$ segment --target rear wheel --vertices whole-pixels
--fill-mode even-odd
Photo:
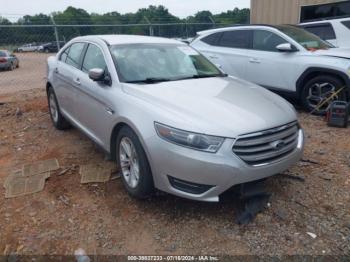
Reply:
[[[117,137],[116,148],[117,155],[122,175],[121,177],[124,185],[128,193],[132,196],[136,198],[143,199],[149,197],[153,192],[154,188],[153,183],[153,179],[151,171],[147,157],[141,144],[136,134],[128,127],[123,127],[119,132]]]
[[[56,96],[54,92],[52,87],[50,87],[47,94],[48,98],[49,110],[51,119],[55,127],[59,130],[63,130],[67,129],[71,127],[70,123],[64,118],[60,111]]]
[[[12,71],[16,68],[13,62],[12,61],[8,69],[10,71]]]
[[[330,105],[334,101],[346,101],[346,92],[345,88],[338,92],[345,85],[338,78],[331,76],[317,76],[306,83],[303,89],[301,100],[303,105],[306,110],[315,114],[320,115],[324,115],[327,111]]]

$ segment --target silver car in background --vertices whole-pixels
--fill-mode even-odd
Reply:
[[[55,56],[48,59],[47,91],[50,110],[53,123],[58,129],[66,129],[72,124],[81,130],[118,162],[122,172],[122,181],[129,194],[138,198],[144,198],[152,194],[155,188],[179,196],[195,200],[210,201],[218,201],[221,194],[235,185],[257,180],[280,173],[299,161],[302,155],[304,143],[303,131],[299,125],[294,108],[282,98],[258,86],[225,74],[195,50],[183,43],[174,40],[151,37],[116,35],[110,35],[78,37],[72,40]]]
[[[8,51],[6,50],[0,50],[0,70],[9,70],[11,71],[19,67],[19,61],[17,57]]]

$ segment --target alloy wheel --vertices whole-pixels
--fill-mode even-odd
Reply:
[[[53,120],[56,124],[58,121],[58,108],[57,106],[55,97],[53,93],[51,93],[49,97],[50,114],[51,114]]]
[[[308,96],[307,96],[306,100],[310,107],[314,110],[320,105],[323,103],[323,104],[318,110],[318,112],[325,112],[333,101],[338,100],[338,95],[334,96],[333,98],[326,102],[326,100],[330,98],[337,91],[336,87],[332,84],[328,82],[323,82],[325,83],[316,83],[309,88]]]
[[[138,186],[140,179],[140,169],[138,156],[134,145],[132,141],[127,137],[123,137],[120,142],[119,147],[119,153],[120,165],[123,177],[125,181],[128,185],[129,187],[134,189]]]

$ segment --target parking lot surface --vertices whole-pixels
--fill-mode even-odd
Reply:
[[[19,60],[19,67],[13,71],[0,71],[0,95],[3,94],[13,93],[18,91],[29,90],[35,88],[41,88],[45,86],[46,80],[46,63],[47,57],[55,54],[35,53],[15,53]]]
[[[20,69],[10,72],[0,72],[0,184],[2,185],[10,172],[25,164],[40,160],[57,158],[62,168],[52,173],[41,193],[5,200],[5,189],[0,186],[0,250],[8,253],[15,252],[19,254],[73,254],[74,250],[82,248],[89,254],[217,254],[243,255],[247,254],[270,255],[342,255],[350,253],[350,134],[349,129],[328,128],[322,118],[299,112],[300,121],[305,130],[307,139],[304,161],[284,173],[271,178],[268,182],[269,190],[272,194],[269,207],[247,226],[239,226],[234,221],[237,209],[236,201],[226,201],[219,203],[205,203],[189,201],[165,194],[161,194],[145,201],[140,201],[130,198],[124,190],[120,178],[106,183],[80,185],[79,166],[104,162],[104,154],[88,139],[75,128],[64,132],[55,130],[50,121],[45,94],[45,54],[20,54]],[[70,168],[68,172],[59,175],[65,168]]]

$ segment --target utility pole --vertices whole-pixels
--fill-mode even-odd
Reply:
[[[145,15],[144,18],[149,25],[149,34],[150,36],[154,36],[154,32],[153,27],[151,23],[147,17]]]
[[[50,16],[52,22],[54,26],[54,31],[56,40],[57,50],[60,50],[59,38],[57,28],[55,21],[53,17],[53,15]]]
[[[216,25],[215,21],[212,16],[209,16],[209,18],[211,21],[213,25],[213,29],[214,27],[215,29]]]
[[[186,18],[185,23],[186,36],[187,40],[189,38],[188,25],[188,18]]]

